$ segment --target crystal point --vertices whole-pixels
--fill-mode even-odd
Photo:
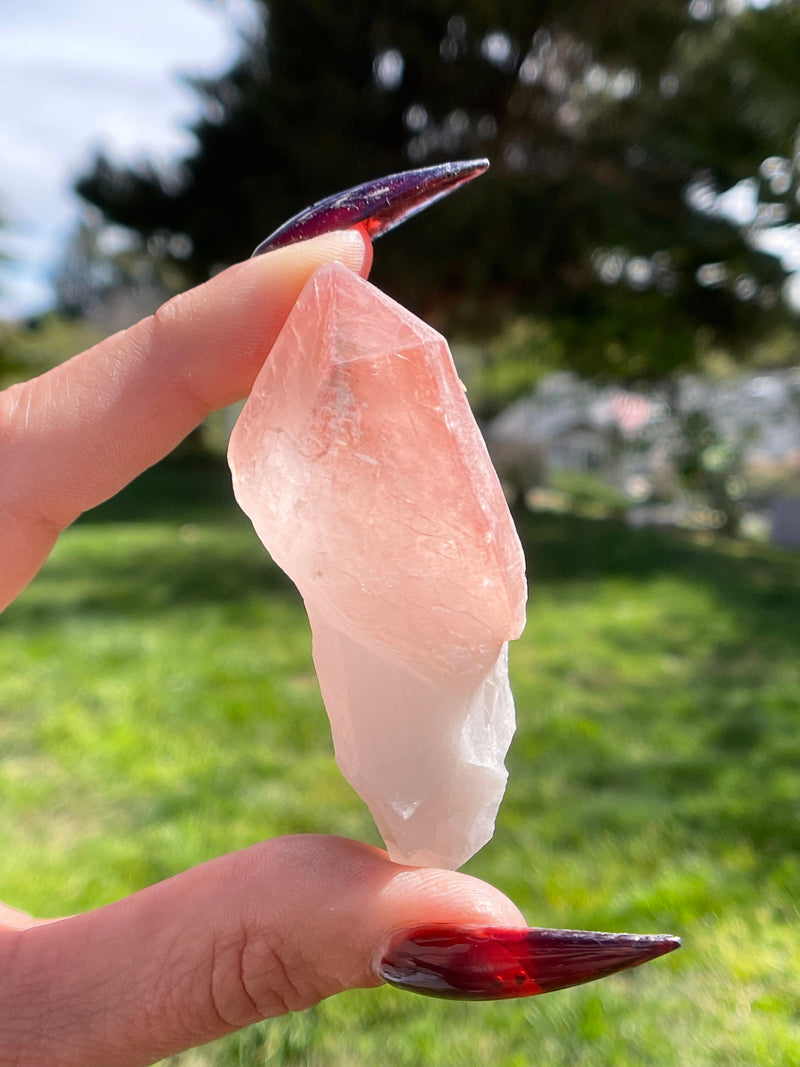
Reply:
[[[229,455],[236,497],[274,560],[295,582],[305,602],[313,635],[313,655],[340,769],[369,807],[394,861],[457,868],[491,837],[506,778],[503,762],[514,728],[514,708],[507,673],[507,645],[524,627],[526,591],[522,550],[502,492],[442,336],[377,289],[336,263],[317,269],[302,292],[256,382],[231,437]]]

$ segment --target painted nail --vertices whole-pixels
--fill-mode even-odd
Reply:
[[[297,214],[258,245],[253,256],[334,230],[361,226],[372,240],[377,238],[485,171],[490,166],[487,159],[446,163],[398,173],[370,181],[321,200]]]
[[[591,981],[641,964],[679,948],[680,938],[669,935],[642,935],[534,928],[462,927],[443,924],[419,925],[394,937],[375,968],[379,977],[396,987],[435,997],[481,1001],[526,997]]]

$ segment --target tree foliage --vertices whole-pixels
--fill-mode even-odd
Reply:
[[[259,0],[263,32],[244,40],[240,59],[223,77],[194,82],[204,113],[194,128],[198,149],[171,174],[114,165],[101,156],[77,188],[109,218],[146,236],[189,234],[193,250],[184,265],[193,281],[246,254],[252,245],[305,205],[333,191],[390,171],[445,159],[489,155],[493,165],[489,175],[393,234],[376,259],[375,281],[440,325],[493,329],[511,310],[554,322],[568,359],[578,369],[632,375],[661,373],[692,360],[697,334],[740,345],[770,329],[782,312],[780,293],[787,264],[763,250],[764,235],[798,219],[795,141],[800,105],[800,10],[794,1],[755,10],[697,0],[615,0],[614,4],[556,0],[349,0]],[[724,192],[738,185],[738,215],[724,210]]]

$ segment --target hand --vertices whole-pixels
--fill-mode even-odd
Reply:
[[[520,912],[496,890],[465,875],[396,866],[379,850],[337,838],[302,836],[273,840],[210,862],[92,912],[56,920],[35,920],[13,908],[0,906],[0,1065],[36,1064],[51,1067],[146,1064],[267,1017],[305,1008],[338,991],[380,984],[372,963],[390,934],[422,922],[520,926]],[[333,258],[366,275],[371,257],[360,233],[332,233],[240,264],[167,304],[159,313],[32,381],[0,393],[0,608],[22,590],[43,562],[61,530],[170,451],[205,415],[246,395],[303,283],[316,267]]]

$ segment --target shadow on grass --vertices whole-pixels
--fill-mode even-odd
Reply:
[[[651,530],[632,530],[619,520],[597,521],[570,516],[528,512],[515,515],[533,583],[575,583],[615,575],[644,579],[671,572],[713,586],[726,600],[760,608],[795,612],[800,602],[800,556],[720,542],[710,546],[699,545],[687,537]],[[218,460],[192,457],[166,460],[142,474],[121,493],[78,519],[79,526],[145,522],[171,522],[178,526],[205,521],[210,523],[229,522],[241,528],[250,528],[234,501],[227,464]],[[213,579],[207,569],[210,559],[199,560],[198,571]],[[252,561],[243,558],[241,567],[248,572]],[[236,564],[226,557],[227,567]]]
[[[62,589],[66,595],[47,596],[45,587],[42,595],[24,599],[13,607],[13,625],[47,623],[80,615],[141,617],[206,604],[230,604],[231,610],[243,613],[246,603],[265,596],[297,600],[298,594],[294,585],[266,556],[259,558],[254,551],[241,550],[246,542],[240,537],[230,539],[232,543],[224,544],[222,536],[202,544],[185,543],[177,537],[174,545],[141,545],[122,556],[97,558],[97,572],[87,577],[85,559],[58,559],[50,563],[42,581]]]
[[[34,586],[0,621],[17,629],[84,615],[138,617],[200,604],[230,604],[233,611],[255,597],[276,596],[297,600],[298,594],[292,582],[271,561],[234,500],[227,467],[221,462],[193,458],[166,460],[139,477],[115,497],[82,516],[74,526],[93,535],[83,540],[80,552],[56,551]]]
[[[104,527],[119,524],[156,524],[174,528],[174,538],[128,539],[122,552],[117,550],[113,538],[97,537],[86,554],[64,554],[50,562],[42,579],[49,579],[52,592],[60,585],[72,593],[63,597],[65,610],[145,613],[180,604],[233,602],[264,593],[297,596],[293,584],[272,564],[234,500],[227,466],[221,461],[189,458],[167,460],[146,472],[114,498],[79,519],[77,526],[100,533]],[[713,669],[724,675],[731,663],[741,671],[758,648],[754,670],[762,670],[764,654],[797,649],[800,612],[800,556],[728,543],[703,546],[685,537],[647,530],[635,531],[616,521],[593,521],[570,516],[526,513],[515,517],[528,560],[534,595],[537,587],[557,586],[561,595],[580,597],[594,583],[614,576],[641,581],[669,575],[709,588],[722,608],[736,612],[741,640],[714,645]],[[16,620],[59,610],[59,600],[44,595],[16,606]],[[728,743],[746,746],[756,728],[743,709],[740,721],[728,727]],[[616,636],[634,649],[640,638],[633,628]]]
[[[669,572],[712,584],[721,591],[730,590],[737,596],[755,597],[763,604],[796,608],[800,594],[800,555],[719,539],[705,545],[690,536],[651,529],[633,530],[620,520],[591,520],[568,515],[527,512],[515,517],[534,581],[582,581],[615,575],[646,578]]]
[[[724,597],[742,605],[795,612],[800,602],[800,556],[721,542],[708,546],[697,544],[687,537],[653,530],[632,530],[619,520],[597,521],[562,515],[525,513],[515,515],[533,583],[576,583],[613,575],[641,578],[672,572],[713,586]],[[250,528],[234,501],[228,468],[224,461],[190,457],[166,460],[144,473],[118,495],[80,518],[79,526],[143,522],[173,522],[177,524],[223,521]]]
[[[224,460],[192,455],[170,457],[146,471],[114,497],[83,515],[78,521],[79,525],[116,523],[173,521],[177,523],[193,522],[203,517],[217,521],[224,513],[239,514],[233,495],[230,472]]]

